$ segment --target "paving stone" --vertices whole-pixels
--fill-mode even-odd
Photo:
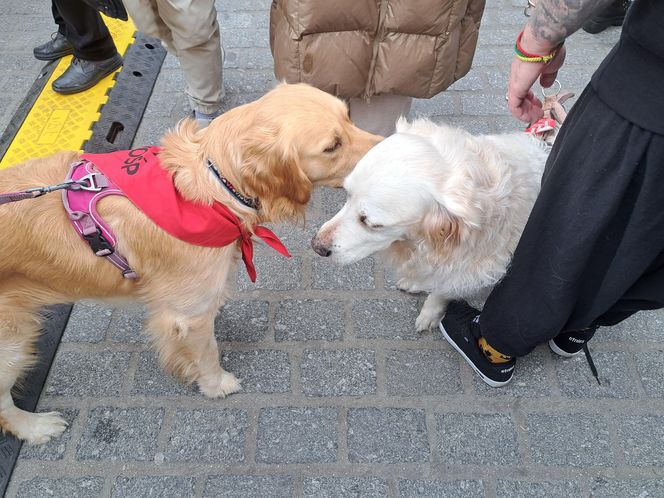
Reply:
[[[297,341],[316,340],[337,341],[342,339],[345,326],[345,319],[344,302],[332,300],[283,300],[278,305],[275,318],[275,341]]]
[[[659,349],[648,352],[638,352],[634,354],[638,370],[644,389],[648,396],[661,398],[664,397],[664,385],[661,381],[662,374],[664,371],[664,350]]]
[[[140,354],[137,368],[135,373],[131,390],[132,394],[155,396],[194,395],[200,395],[200,394],[195,384],[186,385],[177,381],[173,376],[166,372],[158,365],[156,353],[152,351],[145,351]]]
[[[337,410],[333,408],[285,408],[263,408],[259,414],[257,438],[256,462],[280,464],[313,463],[329,463],[337,461]]]
[[[102,477],[60,478],[47,478],[37,477],[30,480],[21,482],[16,495],[17,498],[36,498],[41,497],[64,498],[92,498],[97,496],[101,496],[104,480]]]
[[[615,423],[621,448],[627,465],[642,466],[664,466],[664,416],[648,415],[622,415],[615,418]]]
[[[388,496],[388,487],[387,483],[384,479],[374,478],[348,478],[326,477],[317,477],[305,479],[303,483],[303,494],[305,497],[326,498],[347,497],[366,498],[379,498]]]
[[[437,414],[438,446],[443,461],[450,464],[507,465],[517,465],[521,463],[521,459],[518,449],[517,432],[516,425],[509,415],[501,414],[457,413]]]
[[[277,82],[271,70],[262,70],[228,69],[224,71],[224,84],[227,94],[260,93],[266,93],[276,86]]]
[[[163,420],[164,410],[155,408],[132,408],[122,409],[111,407],[99,407],[91,410],[77,449],[77,460],[130,460],[147,461],[153,458],[157,445],[157,437]]]
[[[353,264],[345,266],[338,266],[332,263],[327,258],[317,257],[313,261],[313,280],[312,289],[335,290],[370,290],[375,288],[374,269],[374,260],[371,258],[366,258]]]
[[[664,496],[664,479],[613,479],[598,477],[593,480],[590,495],[593,498],[655,498]]]
[[[575,398],[633,398],[636,394],[636,389],[633,381],[630,376],[626,352],[592,352],[592,356],[600,377],[601,385],[597,383],[589,368],[585,355],[580,355],[567,359],[557,357],[553,359],[561,391],[564,396]]]
[[[434,122],[458,127],[463,129],[474,135],[481,135],[493,133],[494,129],[492,122],[485,117],[471,116],[455,116],[446,117],[445,115],[442,119],[433,119]]]
[[[84,352],[84,353],[61,351],[57,355],[48,377],[45,393],[49,395],[72,396],[111,396],[120,394],[122,390],[122,380],[129,364],[131,353],[125,352]]]
[[[269,46],[269,36],[268,29],[263,28],[247,29],[230,29],[226,27],[222,27],[222,42],[224,46],[229,49],[238,48],[250,48],[254,47],[263,48]]]
[[[609,342],[625,342],[629,343],[640,342],[660,342],[664,341],[664,310],[653,310],[651,311],[642,311],[633,315],[627,319],[612,327],[600,327],[591,341],[600,343]]]
[[[290,392],[291,388],[290,383],[291,367],[288,353],[284,351],[270,350],[254,350],[250,351],[234,351],[222,353],[222,365],[224,369],[235,374],[237,378],[242,379],[242,393],[273,393]]]
[[[269,26],[267,16],[260,12],[235,12],[231,13],[227,12],[219,12],[218,17],[220,26],[231,29],[266,28]]]
[[[110,326],[108,335],[110,339],[115,342],[130,343],[138,343],[147,342],[147,336],[143,331],[143,325],[147,315],[147,311],[141,306],[130,306],[132,307],[117,308],[114,313],[112,321]]]
[[[111,498],[128,498],[132,497],[151,498],[193,498],[195,495],[195,479],[191,477],[148,476],[132,477],[121,477],[116,479],[112,489]]]
[[[458,498],[479,497],[484,496],[484,486],[482,481],[474,480],[442,481],[436,480],[399,480],[399,496],[405,498],[416,496],[424,496],[430,498]]]
[[[421,463],[429,461],[430,453],[424,411],[417,409],[391,408],[382,409],[374,408],[350,408],[348,412],[348,440],[349,460],[353,463]]]
[[[246,414],[243,410],[213,408],[215,409],[177,410],[164,456],[165,460],[169,462],[194,462],[222,464],[236,464],[244,461],[244,448],[248,423]]]
[[[256,476],[234,475],[208,476],[203,495],[204,498],[254,498],[259,497],[282,498],[290,498],[293,494],[293,484],[291,476]]]
[[[74,306],[61,340],[64,342],[85,342],[96,343],[104,340],[111,318],[113,308],[93,301],[80,301]]]
[[[336,188],[324,187],[316,190],[312,196],[312,202],[317,208],[319,212],[319,220],[323,221],[317,224],[316,225],[316,232],[322,226],[323,222],[327,221],[333,217],[343,206],[346,200],[346,191],[342,188]]]
[[[304,350],[302,355],[301,368],[301,381],[303,393],[308,396],[357,396],[376,393],[376,371],[375,352],[368,350],[344,349],[342,350]]]
[[[486,84],[481,72],[476,69],[471,69],[465,76],[457,81],[449,87],[447,91],[478,91],[486,89]],[[444,93],[439,95],[445,95]]]
[[[497,498],[566,498],[576,496],[583,496],[578,483],[573,481],[553,481],[537,482],[501,480],[497,481],[496,492]]]
[[[518,359],[518,364],[512,381],[507,385],[499,389],[493,388],[484,383],[477,375],[473,375],[473,386],[476,392],[482,396],[501,397],[509,396],[520,397],[544,397],[550,395],[550,388],[547,379],[546,361],[550,361],[550,356],[548,346],[542,346],[535,351],[524,357]]]
[[[57,411],[66,421],[68,426],[62,434],[46,443],[37,445],[33,445],[25,444],[21,447],[20,458],[28,459],[54,461],[63,459],[65,453],[71,440],[71,436],[72,424],[78,415],[79,411],[75,409],[60,409],[62,408],[53,409],[40,405],[38,411],[42,412]]]
[[[274,62],[269,48],[255,48],[241,48],[225,49],[224,68],[235,69],[257,69],[270,70],[274,67]]]
[[[257,289],[278,290],[291,290],[299,287],[301,279],[301,258],[297,256],[287,258],[276,252],[269,248],[269,253],[256,251],[254,261],[257,273],[257,279],[255,283],[251,282],[244,266],[242,263],[238,265],[238,275],[237,282],[239,290],[244,291],[252,291]]]
[[[407,350],[398,350],[388,351],[386,363],[387,385],[387,394],[398,396],[418,396],[452,394],[462,392],[459,371],[458,355],[449,349],[442,350],[423,349]]]
[[[504,93],[500,95],[470,95],[466,94],[462,95],[462,114],[467,115],[475,115],[479,116],[492,115],[500,115],[509,116],[509,111],[505,104]]]
[[[357,300],[353,301],[352,310],[353,324],[356,337],[366,339],[402,339],[415,340],[421,337],[415,328],[415,321],[419,313],[418,301],[414,296],[403,299],[375,300],[377,299]]]
[[[571,414],[555,414],[531,413],[526,415],[526,429],[534,462],[541,465],[554,466],[587,467],[613,464],[614,456],[610,444],[609,432],[605,422],[594,414],[577,413]]]
[[[307,222],[304,226],[293,223],[284,222],[280,224],[264,224],[278,235],[283,244],[286,246],[291,254],[299,254],[303,253],[312,254],[311,241],[317,231],[320,227],[315,224]]]
[[[268,329],[268,322],[269,304],[267,301],[249,300],[239,300],[237,301],[230,301],[225,304],[216,318],[215,323],[215,330],[218,341],[225,342],[256,342],[264,339]]]
[[[459,105],[459,101],[458,96],[452,93],[442,93],[430,99],[413,99],[410,114],[411,118],[425,117],[433,115],[441,115],[445,116],[455,114]]]

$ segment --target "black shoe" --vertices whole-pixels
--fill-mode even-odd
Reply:
[[[73,47],[66,38],[66,37],[58,32],[57,32],[52,35],[51,40],[33,49],[34,57],[39,60],[47,61],[51,61],[73,53]]]
[[[586,343],[593,337],[598,327],[594,326],[585,329],[563,332],[549,341],[550,348],[554,353],[567,358],[576,356],[582,352]]]
[[[99,61],[88,61],[74,57],[70,65],[61,76],[52,82],[52,87],[55,92],[62,94],[71,94],[80,92],[88,89],[92,87],[102,79],[116,70],[123,64],[123,59],[117,52],[113,57]]]
[[[631,3],[630,0],[616,0],[599,12],[583,25],[583,30],[591,34],[595,34],[600,32],[611,26],[622,26],[627,11]]]
[[[510,382],[513,376],[516,360],[515,358],[505,363],[495,364],[488,361],[482,352],[477,342],[481,336],[479,325],[480,312],[463,302],[450,302],[445,315],[439,325],[440,330],[445,338],[462,356],[467,362],[478,374],[485,383],[492,387],[501,387]]]

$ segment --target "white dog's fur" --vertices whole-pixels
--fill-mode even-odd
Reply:
[[[317,252],[344,266],[383,250],[399,278],[398,287],[405,291],[430,293],[416,321],[417,330],[426,330],[438,324],[449,301],[457,299],[481,300],[504,275],[538,193],[547,153],[539,141],[524,133],[474,136],[463,130],[422,120],[409,123],[402,119],[397,123],[397,133],[389,137],[368,152],[344,182],[348,197],[344,206],[333,218],[324,224],[311,242]]]

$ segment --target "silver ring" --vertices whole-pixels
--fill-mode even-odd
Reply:
[[[554,92],[546,94],[546,89],[543,87],[541,87],[541,91],[542,95],[546,98],[546,97],[558,95],[562,87],[560,82],[556,79],[553,84],[551,88],[555,88],[556,84],[557,84],[557,88]]]

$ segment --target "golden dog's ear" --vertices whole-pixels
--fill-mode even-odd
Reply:
[[[249,187],[260,200],[265,216],[271,220],[277,220],[303,214],[305,205],[310,199],[312,188],[311,182],[299,165],[299,158],[297,149],[290,141],[280,136],[278,129],[267,127],[252,127],[240,141],[242,162],[241,171],[243,184]]]

